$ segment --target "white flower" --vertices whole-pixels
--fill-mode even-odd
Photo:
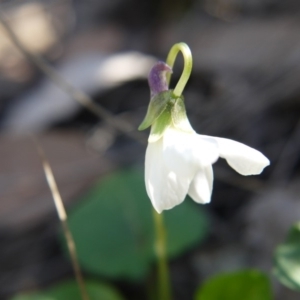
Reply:
[[[143,130],[151,126],[151,132],[148,141],[145,164],[145,180],[147,193],[154,207],[158,213],[182,203],[187,194],[195,201],[202,204],[210,202],[213,184],[213,174],[212,165],[220,157],[225,159],[232,168],[242,175],[251,175],[260,174],[264,168],[270,164],[269,160],[260,152],[241,143],[229,139],[200,135],[195,132],[187,119],[183,96],[177,96],[167,88],[166,72],[171,72],[171,68],[163,62],[158,62],[151,70],[149,76],[149,84],[151,92],[151,98],[145,118],[138,129]]]
[[[184,201],[187,194],[195,201],[199,203],[206,203],[210,202],[213,184],[213,175],[212,164],[220,157],[225,158],[230,166],[236,171],[243,175],[251,175],[260,174],[265,167],[269,165],[269,160],[260,152],[241,143],[228,139],[201,135],[197,134],[193,131],[183,131],[172,125],[166,128],[161,136],[149,142],[146,153],[145,168],[145,180],[147,193],[156,211],[160,213],[164,210],[170,209]]]

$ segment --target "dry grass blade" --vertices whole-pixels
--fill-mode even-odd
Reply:
[[[64,207],[63,202],[56,183],[52,170],[44,152],[37,140],[33,138],[35,144],[37,148],[39,154],[42,161],[43,167],[47,181],[53,197],[55,206],[62,226],[64,235],[66,239],[67,245],[71,259],[72,264],[77,282],[81,293],[82,300],[89,300],[85,285],[77,257],[76,249],[74,241],[70,230],[68,226],[67,219],[67,214]]]

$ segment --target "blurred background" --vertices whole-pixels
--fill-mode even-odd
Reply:
[[[171,45],[181,41],[190,45],[194,61],[193,72],[184,93],[187,112],[193,127],[199,133],[234,139],[260,150],[271,160],[271,165],[258,177],[243,177],[237,174],[221,159],[214,166],[215,178],[212,202],[203,208],[187,200],[199,216],[199,231],[173,253],[170,266],[175,299],[191,299],[198,285],[204,280],[217,273],[251,267],[260,269],[271,276],[273,252],[277,244],[283,241],[289,228],[300,216],[299,188],[300,154],[300,34],[300,2],[295,0],[147,0],[85,0],[42,0],[38,1],[13,0],[0,2],[1,19],[6,18],[7,22],[25,48],[35,55],[41,56],[67,80],[113,114],[114,118],[125,121],[136,129],[145,115],[149,99],[147,76],[152,65],[158,60],[165,60]],[[145,146],[108,125],[105,121],[83,107],[55,84],[34,64],[21,53],[7,34],[7,30],[1,24],[0,32],[0,299],[9,299],[20,292],[43,289],[73,276],[71,265],[61,246],[60,226],[37,152],[29,134],[37,136],[47,155],[68,211],[78,213],[87,200],[85,195],[109,176],[133,168],[138,171],[142,180]],[[147,258],[147,271],[134,274],[110,271],[110,265],[99,271],[83,266],[85,275],[112,282],[126,299],[145,299],[145,288],[154,271],[153,259]],[[297,294],[285,288],[272,279],[276,299],[298,300]],[[120,238],[111,234],[108,228],[100,239],[111,253],[116,247],[105,240]],[[171,84],[173,88],[181,73],[182,59],[178,56]],[[179,219],[184,217],[180,207],[174,209]],[[100,194],[96,191],[92,196],[100,201]],[[116,208],[110,214],[118,214]],[[144,188],[141,180],[141,194]],[[115,190],[121,186],[116,183]]]

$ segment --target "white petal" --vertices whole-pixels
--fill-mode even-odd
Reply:
[[[214,139],[208,138],[203,138],[199,135],[195,133],[188,133],[178,130],[174,128],[168,128],[165,132],[163,138],[163,143],[164,159],[169,169],[176,173],[181,175],[190,177],[190,176],[194,177],[195,173],[201,168],[208,166],[215,162],[218,159],[219,155],[218,145]]]
[[[160,140],[154,143],[149,143],[147,149],[146,153],[145,168],[145,177],[146,189],[153,206],[159,214],[166,209],[170,209],[179,204],[184,200],[187,193],[191,178],[186,177],[171,171],[166,165],[163,159],[163,142],[161,138]]]
[[[228,139],[215,137],[215,139],[219,145],[220,157],[225,158],[230,166],[239,173],[243,175],[253,175],[260,174],[264,168],[270,164],[270,161],[260,152],[248,146],[238,142]]]
[[[205,204],[210,202],[213,185],[213,171],[211,166],[209,166],[204,169],[197,172],[195,177],[190,186],[188,193],[191,198],[195,201],[199,203]]]

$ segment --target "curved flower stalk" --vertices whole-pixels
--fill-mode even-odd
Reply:
[[[162,62],[158,62],[151,70],[149,76],[149,84],[151,92],[151,98],[146,117],[138,129],[143,130],[151,125],[151,131],[146,152],[145,167],[145,180],[147,193],[156,211],[160,213],[164,210],[170,209],[184,201],[187,194],[196,202],[204,204],[210,202],[213,184],[213,175],[212,164],[216,162],[219,157],[224,158],[233,169],[242,175],[253,175],[260,174],[264,168],[270,164],[269,160],[260,152],[241,143],[228,139],[197,134],[192,128],[186,115],[183,97],[168,89],[167,73],[172,73],[171,67]]]

